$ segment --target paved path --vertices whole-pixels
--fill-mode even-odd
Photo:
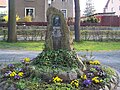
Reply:
[[[17,62],[21,60],[26,57],[32,58],[31,59],[36,57],[40,52],[34,51],[30,51],[16,50],[0,50],[0,63],[11,62]]]
[[[0,63],[6,63],[13,62],[17,62],[21,60],[26,57],[32,58],[31,59],[36,57],[40,52],[41,51],[29,51],[15,50],[0,50]],[[109,51],[94,52],[91,54],[95,57],[94,58],[98,60],[102,63],[106,65],[108,65],[114,68],[120,73],[120,50],[118,51],[111,51],[107,52]],[[78,55],[85,55],[89,56],[90,54],[90,52],[78,52]],[[120,88],[119,86],[117,90],[120,90]]]

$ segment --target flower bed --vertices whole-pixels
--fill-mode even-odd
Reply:
[[[50,54],[50,52],[46,52],[48,53],[40,54],[37,58],[37,59],[30,60],[29,58],[24,58],[21,62],[23,63],[9,64],[1,69],[0,82],[0,89],[5,90],[113,90],[117,87],[118,83],[118,76],[116,72],[111,68],[107,66],[103,65],[97,60],[91,60],[83,61],[83,62],[86,66],[86,70],[83,70],[82,73],[79,73],[80,71],[79,67],[75,67],[75,63],[74,65],[72,61],[68,63],[65,63],[69,61],[57,61],[51,62],[48,57],[48,56],[53,58],[56,53],[54,53]],[[76,58],[72,56],[76,55],[73,53],[69,53],[69,54],[67,52],[63,53],[70,59],[74,58]],[[43,59],[44,57],[44,60],[39,61],[39,57]],[[62,54],[58,54],[61,55],[63,58]],[[71,57],[68,57],[70,55]],[[70,64],[71,66],[71,67],[69,66]],[[60,62],[62,63],[57,63]]]

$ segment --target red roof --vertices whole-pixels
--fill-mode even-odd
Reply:
[[[0,7],[3,6],[1,7],[7,6],[7,1],[5,0],[0,0]]]

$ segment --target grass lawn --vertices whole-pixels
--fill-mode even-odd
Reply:
[[[90,50],[88,51],[99,51],[103,50],[107,51],[114,50],[120,50],[120,42],[101,42],[87,41],[83,41],[81,42],[74,42],[74,46],[75,50],[79,51],[83,50],[82,51]],[[24,42],[10,43],[0,41],[0,49],[4,49],[17,50],[28,50],[35,51],[39,51],[43,50],[44,46],[44,41],[36,42]]]
[[[12,43],[4,42],[0,42],[0,49],[4,49],[17,50],[28,50],[35,51],[39,51],[43,50],[44,46],[44,42],[43,41],[39,42],[29,42],[25,41],[27,42],[20,42]]]
[[[74,44],[74,48],[78,51],[82,50],[82,51],[86,50],[95,51],[103,51],[103,50],[107,51],[114,50],[120,50],[120,42],[100,42],[88,41],[84,41],[82,42],[75,42]]]

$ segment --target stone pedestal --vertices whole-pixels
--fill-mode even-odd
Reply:
[[[53,7],[50,7],[47,11],[47,19],[48,23],[46,35],[45,42],[45,50],[57,50],[61,49],[68,50],[72,50],[72,41],[69,40],[72,40],[70,34],[70,30],[69,32],[68,26],[64,18],[63,13],[59,10]]]

